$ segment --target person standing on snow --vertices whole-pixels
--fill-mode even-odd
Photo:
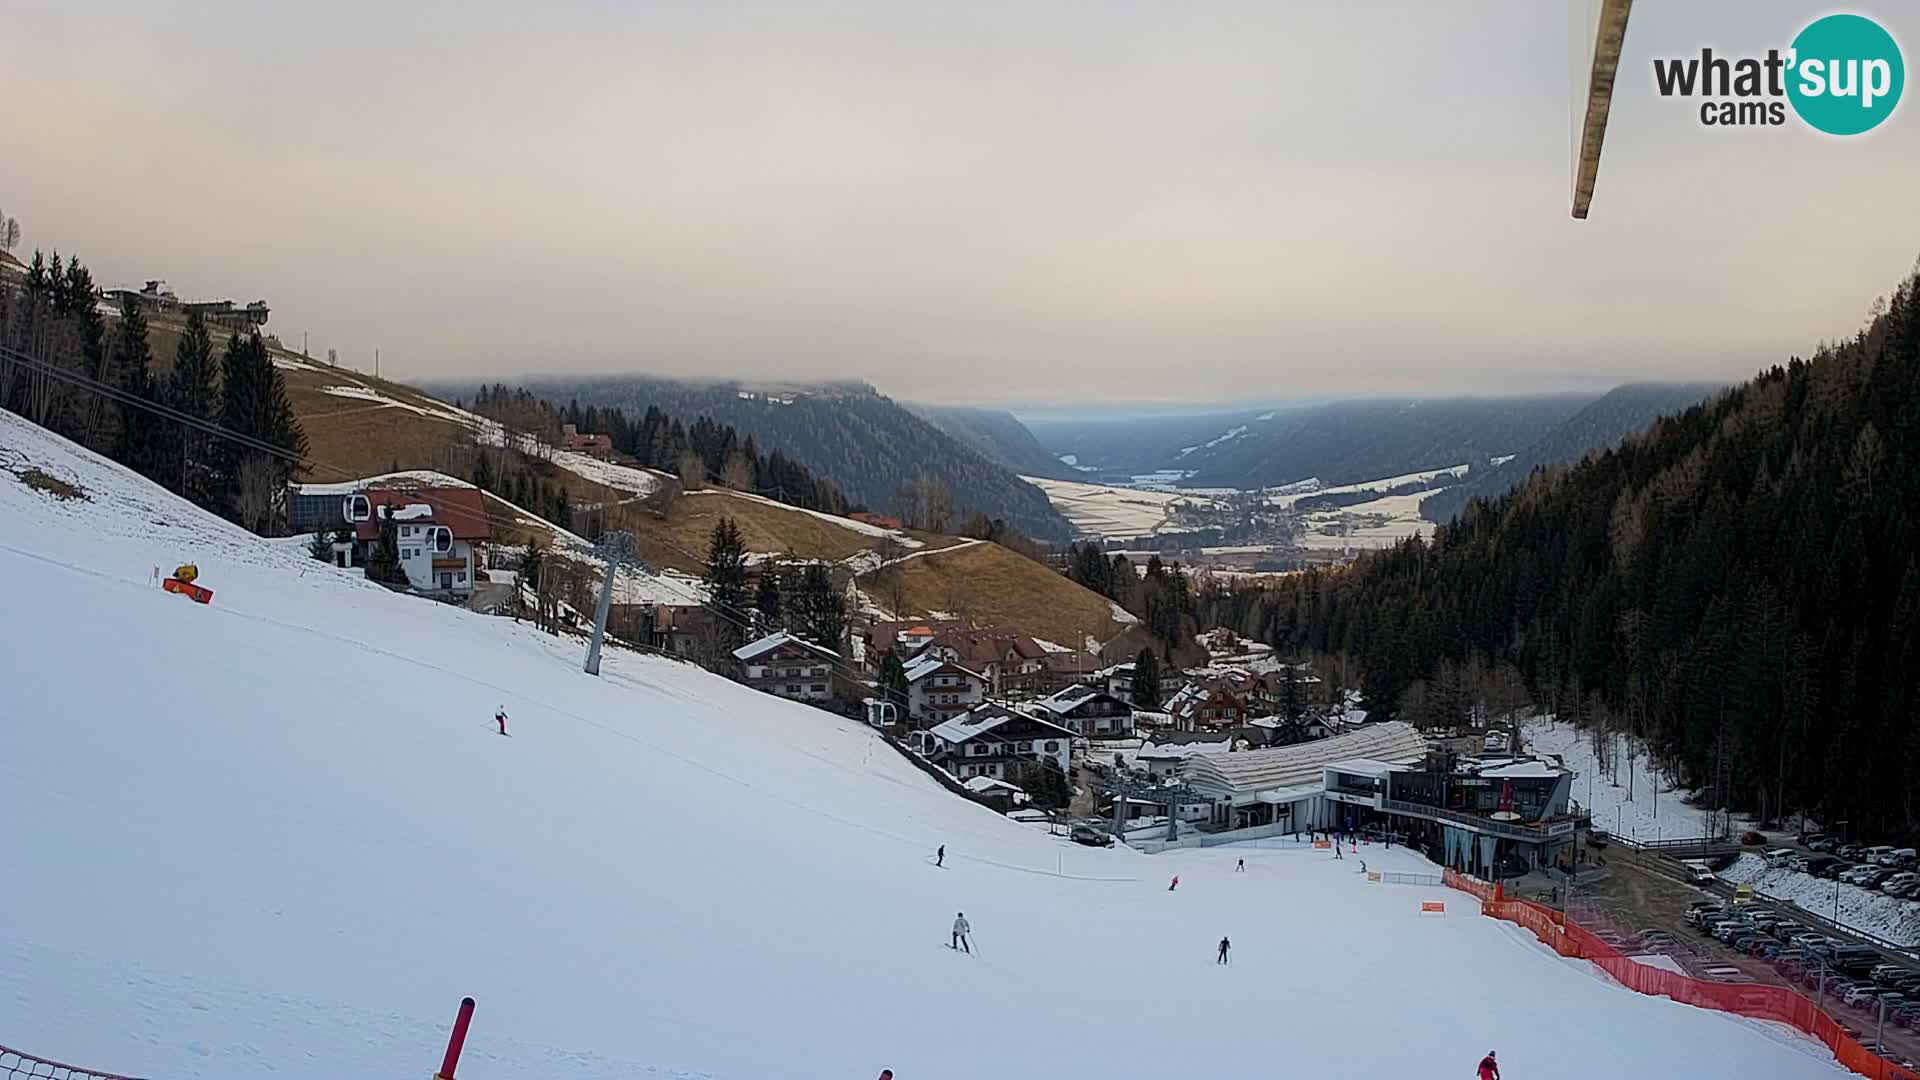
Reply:
[[[1218,946],[1218,950],[1216,963],[1222,965],[1227,964],[1230,947],[1230,942],[1227,936],[1223,936]]]
[[[970,931],[970,925],[962,913],[957,913],[952,929],[952,947],[958,950],[963,950],[970,955],[971,951],[968,935]]]
[[[1245,867],[1244,858],[1239,858],[1237,862],[1236,872],[1245,872]]]
[[[937,850],[936,861],[936,867],[944,868],[944,856],[945,852],[944,845],[940,845]]]
[[[507,734],[506,727],[506,721],[507,717],[503,706],[497,707],[495,719],[499,729],[499,733],[503,736]]]
[[[1177,875],[1174,875],[1171,880],[1168,891],[1174,891],[1177,887],[1179,879]]]
[[[1494,1050],[1489,1050],[1478,1066],[1477,1074],[1478,1080],[1499,1080],[1499,1070],[1496,1060],[1496,1056]]]

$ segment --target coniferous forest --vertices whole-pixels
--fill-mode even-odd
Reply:
[[[1442,723],[1465,719],[1467,671],[1517,670],[1538,705],[1592,724],[1640,733],[1675,780],[1770,819],[1806,814],[1830,825],[1845,819],[1853,836],[1906,836],[1920,830],[1920,508],[1920,297],[1910,276],[1853,337],[1795,358],[1572,467],[1541,470],[1502,498],[1474,501],[1429,541],[1410,541],[1342,568],[1302,574],[1267,589],[1212,589],[1198,598],[1204,621],[1236,627],[1287,650],[1344,656],[1359,672],[1367,706],[1379,713]]]
[[[101,312],[101,294],[86,266],[70,255],[65,261],[36,252],[20,281],[0,282],[0,406],[103,454],[196,503],[254,531],[270,535],[283,531],[286,485],[301,467],[308,445],[266,342],[255,331],[229,332],[221,349],[205,319],[190,313],[168,370],[161,370],[149,344],[146,314],[136,301],[124,300],[111,323]]]

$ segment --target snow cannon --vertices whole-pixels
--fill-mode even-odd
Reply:
[[[209,604],[213,596],[212,590],[197,584],[198,570],[194,564],[186,564],[177,568],[171,576],[164,578],[161,584],[165,591],[186,596],[199,604]]]

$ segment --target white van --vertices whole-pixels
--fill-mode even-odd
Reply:
[[[1777,868],[1784,867],[1798,854],[1791,849],[1782,848],[1769,851],[1764,853],[1763,858],[1770,867]]]
[[[1687,871],[1689,881],[1695,884],[1707,884],[1717,880],[1715,875],[1706,861],[1697,859],[1681,861],[1681,865]]]
[[[1875,865],[1886,865],[1886,860],[1891,856],[1895,849],[1885,844],[1864,849],[1861,854],[1861,861]]]

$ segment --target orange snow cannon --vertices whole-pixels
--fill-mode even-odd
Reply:
[[[212,590],[195,583],[198,576],[197,566],[189,563],[177,568],[172,576],[166,577],[161,584],[165,591],[186,596],[199,604],[209,604],[213,596]]]

